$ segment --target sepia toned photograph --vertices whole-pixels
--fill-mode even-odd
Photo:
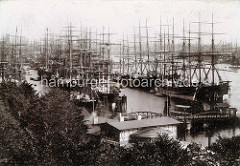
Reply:
[[[240,0],[34,0],[0,0],[0,165],[5,166],[240,166],[240,21]]]

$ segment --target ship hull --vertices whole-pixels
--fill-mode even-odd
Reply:
[[[107,99],[109,103],[113,103],[115,98],[115,95],[114,94],[110,92],[111,93],[98,92],[98,96],[101,101],[105,101],[103,100]]]
[[[158,78],[154,77],[137,77],[123,76],[121,80],[122,85],[125,87],[140,89],[146,91],[150,91],[150,90],[155,88],[155,80]]]
[[[89,110],[93,110],[93,107],[95,109],[98,102],[99,101],[94,100],[96,101],[82,101],[77,99],[74,101],[77,106],[80,107],[84,107]]]
[[[209,103],[215,102],[219,102],[219,103],[223,102],[223,96],[224,94],[228,94],[229,85],[228,82],[225,82],[218,85],[205,85],[197,87],[193,86],[187,87],[158,87],[157,89],[159,94],[160,93],[162,95],[170,96],[173,98],[190,101],[197,101]]]

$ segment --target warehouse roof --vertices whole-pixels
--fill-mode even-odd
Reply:
[[[150,119],[134,120],[119,122],[106,122],[110,125],[119,130],[125,130],[141,128],[152,127],[159,126],[163,126],[174,125],[183,123],[173,118],[164,116],[165,117],[154,118]]]

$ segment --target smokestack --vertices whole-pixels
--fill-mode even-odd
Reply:
[[[137,117],[137,120],[141,120],[142,118],[141,114],[140,116],[139,114]]]
[[[98,124],[99,123],[98,118],[99,117],[94,117],[93,120],[93,124]]]
[[[124,118],[121,114],[120,112],[119,116],[120,120],[119,118],[120,122],[122,122],[124,121]]]

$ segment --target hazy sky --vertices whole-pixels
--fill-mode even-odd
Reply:
[[[205,0],[199,1],[181,1],[167,0],[163,1],[157,0],[146,1],[134,0],[117,1],[103,0],[96,1],[96,0],[81,1],[67,0],[54,0],[50,1],[45,0],[27,1],[19,0],[17,1],[11,0],[7,1],[0,1],[0,35],[7,33],[14,34],[17,26],[22,29],[22,35],[23,35],[30,39],[36,39],[43,38],[44,31],[47,27],[56,33],[58,33],[71,23],[79,28],[82,20],[83,27],[90,26],[92,31],[101,30],[104,25],[106,31],[109,25],[111,31],[118,34],[113,35],[113,39],[122,37],[122,34],[129,34],[129,36],[133,34],[133,26],[137,27],[140,20],[142,27],[148,19],[149,31],[152,32],[159,32],[160,16],[162,20],[162,24],[172,23],[173,16],[175,20],[175,33],[182,35],[182,24],[184,18],[185,22],[185,29],[188,30],[188,23],[194,21],[198,21],[199,17],[199,13],[201,13],[201,21],[210,22],[212,13],[214,14],[214,21],[221,23],[215,25],[215,32],[221,32],[226,34],[221,35],[221,40],[231,41],[240,40],[240,1],[210,1]],[[211,32],[211,25],[202,25],[202,32]],[[191,30],[198,31],[197,26],[191,23]],[[145,32],[143,28],[143,32],[143,36]]]

